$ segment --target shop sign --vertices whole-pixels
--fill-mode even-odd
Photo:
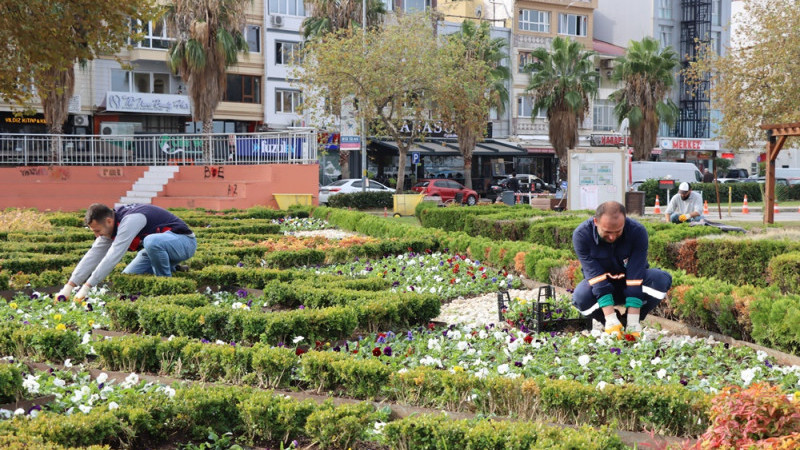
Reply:
[[[719,150],[719,141],[704,139],[662,138],[664,139],[660,139],[660,145],[662,149],[679,150]]]
[[[632,141],[630,137],[623,136],[618,134],[591,134],[590,137],[590,142],[591,146],[596,147],[618,147],[622,145],[626,145],[628,146],[632,145]]]
[[[528,154],[555,154],[555,150],[552,148],[533,148],[529,147],[527,148],[526,149]]]
[[[108,91],[106,99],[106,111],[138,113],[156,113],[174,115],[191,116],[191,106],[188,96],[183,95],[161,94],[133,93],[115,92]]]

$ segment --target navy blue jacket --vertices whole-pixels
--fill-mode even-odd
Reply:
[[[579,225],[573,233],[573,245],[581,264],[584,277],[591,287],[593,296],[599,298],[614,291],[613,281],[620,282],[625,281],[624,296],[642,299],[642,284],[647,268],[648,235],[646,229],[639,223],[626,217],[622,234],[612,245],[600,239],[592,217]]]

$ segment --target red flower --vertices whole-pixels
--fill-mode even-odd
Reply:
[[[482,278],[486,279],[487,278],[487,274],[485,273],[483,273],[482,276]]]
[[[454,284],[455,282],[455,278],[451,278],[450,280],[450,284]]]
[[[378,333],[378,337],[383,337],[384,339],[387,335],[387,334],[383,332],[379,332],[381,333]]]
[[[315,349],[318,350],[322,348],[323,347],[323,343],[321,341],[317,340],[316,342],[315,340]]]
[[[428,254],[430,254],[433,252],[429,249],[427,249],[424,251]]]
[[[357,354],[358,352],[358,350],[354,350],[349,353],[353,354]]]
[[[636,337],[631,334],[626,334],[625,333],[624,338],[627,341],[634,342],[636,341]]]
[[[532,343],[533,339],[534,338],[530,335],[526,335],[524,338],[524,342],[528,344]]]
[[[411,247],[407,247],[407,249],[409,252],[413,251],[413,248]]]
[[[428,329],[430,330],[434,330],[435,326],[435,324],[431,322],[431,323],[428,324]]]
[[[486,269],[482,266],[480,266],[478,270],[480,271],[484,271]]]
[[[379,347],[375,347],[372,351],[373,356],[378,357],[382,355],[382,352],[380,348]]]
[[[454,268],[455,271],[457,272],[459,270],[460,266],[461,265],[457,263]]]
[[[301,348],[297,348],[295,352],[297,356],[299,356],[307,352],[308,351]]]

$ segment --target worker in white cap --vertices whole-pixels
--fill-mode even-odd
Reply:
[[[672,197],[665,211],[665,221],[675,223],[683,223],[688,221],[695,222],[702,219],[703,203],[701,195],[692,191],[690,186],[687,182],[683,182],[679,185],[678,194]]]

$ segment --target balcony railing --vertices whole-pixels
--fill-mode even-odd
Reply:
[[[316,131],[299,131],[271,133],[222,134],[97,135],[4,134],[0,134],[0,165],[168,165],[181,164],[191,165],[284,164],[309,164],[317,162],[317,138]]]

